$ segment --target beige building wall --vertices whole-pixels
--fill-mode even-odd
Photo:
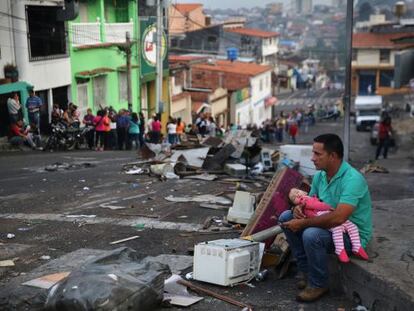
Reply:
[[[172,101],[171,109],[171,113],[172,117],[177,118],[181,118],[183,122],[187,125],[192,123],[191,106],[192,103],[190,94],[188,96],[175,100]]]
[[[169,34],[178,34],[203,28],[205,27],[206,16],[203,12],[203,7],[201,6],[196,8],[188,13],[184,14],[177,10],[175,6],[171,5],[169,9]]]
[[[386,66],[394,66],[394,62],[395,56],[396,51],[390,51],[390,55],[389,62],[380,63],[380,50],[378,49],[358,49],[357,52],[357,57],[356,61],[353,61],[352,64],[354,66],[361,66],[359,67],[368,66],[379,66],[377,67]]]

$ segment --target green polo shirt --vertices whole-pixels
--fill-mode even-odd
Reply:
[[[315,195],[322,201],[335,208],[341,203],[350,205],[354,207],[354,210],[349,219],[352,222],[358,227],[362,246],[365,248],[372,235],[372,219],[371,200],[370,195],[366,181],[362,174],[345,161],[343,161],[338,171],[328,184],[326,173],[325,171],[320,171],[316,173],[313,179],[310,194],[311,196]]]

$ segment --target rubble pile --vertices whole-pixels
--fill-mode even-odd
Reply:
[[[279,158],[278,153],[263,150],[259,145],[257,137],[254,137],[250,131],[242,130],[234,134],[229,132],[223,139],[216,137],[202,137],[198,135],[188,135],[186,139],[180,145],[172,146],[168,144],[147,144],[141,149],[140,154],[143,160],[138,162],[126,164],[123,168],[126,174],[149,174],[158,176],[161,180],[179,178],[191,178],[205,180],[213,180],[220,179],[224,175],[229,175],[246,179],[250,179],[254,176],[276,168]]]

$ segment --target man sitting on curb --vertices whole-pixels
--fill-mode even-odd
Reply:
[[[298,288],[303,290],[297,295],[297,301],[310,302],[318,299],[328,291],[328,253],[334,253],[334,245],[331,233],[328,229],[339,225],[349,219],[358,227],[362,246],[364,249],[372,236],[371,199],[367,184],[363,176],[349,164],[343,160],[343,145],[341,139],[336,134],[325,134],[314,138],[312,159],[318,172],[314,176],[311,187],[310,196],[316,195],[320,200],[332,206],[334,210],[330,213],[307,219],[303,213],[303,206],[298,205],[292,209],[281,214],[279,218],[292,251],[297,261],[299,271],[303,276],[303,280],[298,282]],[[352,249],[349,237],[346,233],[344,239],[346,251],[350,254]]]
[[[17,122],[11,125],[10,130],[11,133],[9,141],[11,145],[18,146],[25,144],[32,148],[33,149],[37,149],[35,144],[33,140],[33,136],[31,132],[30,134],[29,128],[24,128],[24,125],[22,120],[18,120]]]

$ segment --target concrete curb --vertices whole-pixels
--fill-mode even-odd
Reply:
[[[340,291],[356,303],[364,306],[373,311],[393,311],[414,310],[414,297],[400,288],[390,280],[371,272],[363,267],[362,264],[371,264],[369,263],[363,263],[353,258],[349,264],[339,264],[335,256],[330,257],[331,287],[336,292]]]

